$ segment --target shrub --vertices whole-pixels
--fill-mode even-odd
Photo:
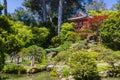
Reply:
[[[26,71],[26,69],[22,66],[18,66],[14,64],[13,65],[7,64],[9,65],[5,65],[3,69],[4,72],[9,73],[18,73],[19,70],[21,73],[25,73]]]
[[[66,61],[67,60],[70,53],[71,52],[66,51],[62,51],[58,53],[56,57],[55,55],[55,59],[54,57],[55,61],[59,62],[57,61]]]
[[[76,80],[99,80],[100,78],[98,75],[97,67],[95,61],[95,59],[91,57],[88,53],[81,51],[77,51],[79,52],[74,53],[70,56],[69,63],[69,65],[71,69],[71,73],[74,77]]]
[[[60,45],[61,41],[59,37],[57,36],[56,36],[52,38],[51,41],[52,47],[58,47]]]
[[[62,73],[64,77],[68,77],[69,75],[69,69],[65,67],[63,68],[62,69]]]
[[[91,57],[97,60],[98,58],[98,53],[96,52],[90,52],[88,53],[92,56]]]
[[[25,54],[27,56],[31,56],[35,57],[35,61],[41,62],[41,61],[45,55],[46,53],[46,51],[41,47],[34,45],[30,46],[29,46],[26,51]]]
[[[74,28],[73,28],[74,23],[65,23],[62,25],[62,30],[61,30],[61,40],[63,42],[66,41],[67,39],[70,40],[70,39],[73,39],[69,37],[70,36],[70,34],[74,33]],[[73,36],[71,36],[72,38]],[[68,38],[69,38],[69,39]]]
[[[111,77],[120,77],[120,65],[116,66],[115,65],[114,69],[111,69],[109,75]]]
[[[58,74],[56,68],[54,67],[50,73],[51,76],[58,76]]]

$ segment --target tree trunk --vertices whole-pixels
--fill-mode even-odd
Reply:
[[[7,16],[7,0],[4,0],[4,15]]]
[[[59,0],[59,4],[58,15],[58,37],[60,37],[61,26],[62,22],[62,18],[63,8],[63,4],[64,0]]]
[[[36,57],[32,56],[31,66],[33,66],[35,63],[35,58]]]
[[[46,12],[46,0],[42,0],[42,9],[43,13],[42,11],[43,15],[43,22],[46,22],[47,13]]]

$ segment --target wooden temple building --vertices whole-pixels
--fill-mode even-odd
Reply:
[[[92,16],[88,16],[88,15],[81,12],[80,12],[73,18],[71,18],[67,19],[71,22],[74,22],[75,23],[74,27],[75,31],[79,31],[82,27],[90,27],[89,19],[94,18]]]
[[[98,30],[100,27],[100,25],[106,17],[107,16],[102,15],[104,16],[90,16],[81,12],[80,12],[73,18],[71,18],[67,19],[71,22],[74,22],[76,24],[73,26],[75,30],[77,33],[81,33],[83,36],[82,35],[83,39],[89,38],[88,37],[89,35],[90,41],[92,39],[93,41],[93,37],[95,41],[99,35]],[[96,24],[98,25],[93,25]]]

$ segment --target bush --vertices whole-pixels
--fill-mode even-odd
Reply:
[[[114,69],[110,70],[110,72],[109,76],[112,77],[120,77],[120,64],[119,66],[115,66]]]
[[[52,47],[58,47],[61,43],[61,41],[59,37],[57,36],[56,36],[51,39],[51,43]]]
[[[51,69],[53,70],[50,72],[51,77],[52,76],[58,76],[58,74],[56,68],[55,67]]]
[[[117,17],[120,15],[119,10],[116,10],[114,13],[114,11],[109,13],[109,19],[107,19],[103,22],[100,33],[101,33],[101,38],[104,45],[114,50],[120,50],[120,46],[119,48],[120,42],[120,25],[119,27],[120,22],[120,18]]]
[[[57,35],[57,26],[52,22],[48,21],[42,24],[41,25],[41,26],[45,26],[49,31],[49,34],[46,39],[44,43],[43,44],[44,46],[42,47],[48,48],[49,46],[50,44],[51,46],[51,39],[55,36]]]
[[[74,77],[76,80],[99,80],[100,78],[98,75],[97,67],[95,61],[95,59],[91,57],[88,53],[81,51],[77,51],[79,52],[74,53],[70,56],[69,63],[69,65],[71,69],[71,73]]]
[[[3,72],[8,73],[18,73],[19,70],[21,73],[25,73],[26,71],[26,69],[22,66],[18,66],[14,64],[10,65],[10,64],[6,65],[5,65],[3,69]]]
[[[68,59],[70,52],[66,51],[62,51],[58,53],[56,57],[55,55],[55,59],[54,57],[55,61],[59,62],[60,61],[66,61]]]
[[[69,69],[65,67],[63,68],[62,69],[62,73],[64,77],[68,77],[69,75]]]
[[[74,33],[74,28],[73,27],[74,23],[65,23],[62,25],[61,36],[61,41],[64,42],[64,41],[74,39],[72,37],[74,36],[69,35],[73,33]],[[69,38],[69,39],[68,40],[68,38]],[[70,37],[70,36],[71,36],[71,37]]]

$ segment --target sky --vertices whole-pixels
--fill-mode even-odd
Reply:
[[[13,13],[15,9],[16,9],[21,6],[22,6],[22,2],[25,0],[7,0],[8,8],[8,12]],[[116,0],[104,0],[104,1],[106,4],[107,9],[109,9],[113,6],[112,5],[116,3]],[[1,3],[3,3],[3,0],[0,0]]]

